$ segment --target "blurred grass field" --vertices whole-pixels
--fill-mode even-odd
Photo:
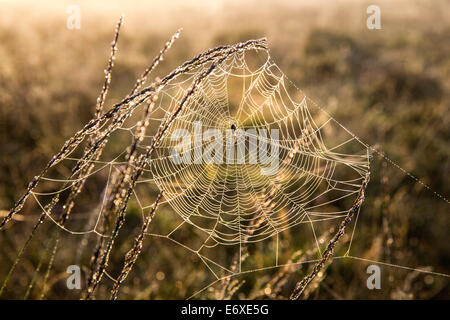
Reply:
[[[0,1],[0,210],[9,210],[29,182],[68,138],[93,116],[97,96],[100,91],[115,21],[124,12],[125,18],[107,106],[124,96],[163,44],[181,26],[184,31],[157,71],[157,75],[164,75],[182,62],[212,46],[267,36],[272,58],[294,83],[310,98],[368,144],[372,145],[439,194],[448,197],[450,190],[447,176],[450,172],[450,129],[449,101],[450,89],[450,20],[446,14],[450,8],[449,1],[376,1],[381,8],[382,30],[366,29],[367,1],[249,1],[244,4],[237,1],[181,1],[161,2],[135,1],[125,4],[119,1],[41,1]],[[351,249],[351,256],[392,264],[396,266],[382,265],[382,290],[368,290],[366,284],[368,262],[348,259],[334,261],[306,296],[313,299],[450,299],[449,278],[422,273],[399,267],[419,268],[450,275],[449,204],[414,180],[386,159],[375,154],[372,166],[371,180],[355,231]],[[163,241],[151,239],[146,242],[146,248],[120,297],[148,299],[185,298],[207,280],[207,271],[199,267],[196,258],[185,254],[181,248]],[[267,289],[278,270],[252,273],[238,277],[245,282],[233,298],[287,298],[296,281],[303,277],[308,267],[288,267],[281,276],[285,280],[276,294]],[[0,282],[5,277],[39,212],[31,202],[25,207],[24,215],[8,229],[14,233],[0,231]],[[48,226],[30,250],[12,279],[13,283],[2,298],[21,298],[39,260],[45,236],[55,228]],[[77,296],[65,288],[65,268],[72,249],[68,246],[56,261],[47,298],[67,299]],[[67,7],[75,3],[81,7],[81,30],[66,29]],[[127,247],[125,240],[111,259],[119,264]],[[347,234],[337,254],[345,254],[351,234]],[[220,287],[204,293],[203,298],[217,298]],[[163,215],[172,209],[165,205],[158,214]],[[302,247],[300,255],[307,257],[309,248]],[[31,292],[30,298],[39,298],[38,292]],[[131,227],[122,234],[134,234]],[[130,214],[131,225],[137,215]]]

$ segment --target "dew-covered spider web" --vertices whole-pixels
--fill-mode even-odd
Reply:
[[[226,261],[218,262],[216,258],[208,258],[209,252],[233,248],[241,252],[244,245],[270,239],[278,239],[284,232],[305,224],[310,229],[312,238],[316,236],[315,227],[322,222],[330,220],[338,224],[350,208],[344,206],[338,209],[333,205],[338,202],[352,204],[351,199],[356,197],[368,172],[368,150],[347,133],[334,140],[337,128],[333,128],[330,119],[315,117],[311,112],[303,96],[297,103],[291,96],[283,74],[264,52],[243,52],[235,55],[223,62],[203,83],[187,107],[180,114],[171,127],[171,132],[182,129],[193,133],[192,140],[203,132],[195,128],[197,123],[202,123],[202,130],[213,128],[223,132],[223,146],[227,143],[226,139],[236,140],[232,133],[240,130],[249,132],[245,153],[251,155],[256,129],[278,130],[279,168],[272,174],[262,174],[261,169],[269,165],[259,163],[251,164],[247,156],[244,164],[233,161],[221,163],[206,163],[202,157],[204,149],[213,142],[199,138],[201,142],[188,144],[181,152],[189,157],[190,162],[174,164],[172,151],[180,143],[168,134],[156,151],[150,170],[160,190],[165,190],[165,198],[182,220],[177,229],[186,224],[195,227],[199,234],[198,246],[192,249],[197,253],[206,255],[204,259],[221,268],[227,268]],[[181,83],[175,83],[170,89],[163,92],[161,98],[168,105],[175,107],[185,91]],[[273,262],[278,263],[278,254],[275,249]],[[244,270],[240,264],[237,270]],[[332,136],[334,142],[328,142]]]
[[[213,279],[190,293],[195,297],[211,285],[237,275],[293,264],[292,253],[301,248],[312,248],[308,259],[300,263],[312,263],[320,259],[330,239],[363,193],[369,175],[370,147],[324,112],[315,106],[290,82],[270,57],[265,49],[237,51],[218,63],[215,69],[203,79],[169,127],[143,168],[143,173],[133,186],[127,210],[127,219],[144,219],[159,192],[165,192],[158,211],[145,234],[153,241],[157,239],[183,248],[187,255],[195,256]],[[137,155],[143,154],[154,138],[160,126],[169,120],[191,88],[195,78],[210,67],[205,65],[183,73],[171,81],[161,90],[151,106],[145,112],[145,102],[115,130],[109,139],[107,150],[96,159],[87,159],[94,169],[84,176],[73,177],[70,170],[81,157],[78,149],[69,154],[43,176],[41,184],[31,193],[36,203],[59,228],[82,239],[74,257],[80,261],[89,242],[86,238],[107,239],[111,235],[105,227],[108,223],[106,204],[115,194],[111,188],[127,161],[125,156],[136,136],[142,114],[149,111],[147,132],[137,146]],[[71,218],[63,225],[60,220],[61,209],[47,210],[50,201],[55,195],[67,199],[71,186],[82,181],[86,183],[83,193],[87,202],[75,205]],[[245,157],[240,163],[234,155],[222,161],[204,161],[205,150],[211,150],[214,144],[234,146],[243,136]],[[256,145],[264,141],[270,146],[268,151],[279,150],[272,162],[250,161],[255,155]],[[180,139],[174,139],[174,133],[180,130],[191,133],[190,137],[180,148]],[[222,133],[216,140],[203,135],[210,128]],[[256,135],[262,130],[279,133],[275,141],[269,134],[262,138]],[[174,150],[190,161],[180,162],[174,161]],[[275,171],[264,171],[273,163],[277,163]],[[115,281],[115,275],[106,269],[108,279]],[[349,230],[349,249],[352,242],[354,230]],[[98,131],[106,129],[109,124],[104,122]]]

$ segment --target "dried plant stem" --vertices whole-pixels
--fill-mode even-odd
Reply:
[[[111,50],[106,69],[104,71],[105,77],[101,92],[97,99],[94,118],[96,119],[100,117],[103,112],[106,97],[108,93],[111,81],[112,70],[114,66],[114,62],[116,58],[117,47],[121,27],[123,23],[123,17],[122,15],[116,25],[114,36],[111,46]],[[83,177],[89,175],[94,167],[94,165],[86,161],[84,167],[79,171],[78,176],[79,180],[76,181],[72,187],[71,192],[65,204],[61,224],[63,225],[68,218],[74,205],[74,202],[77,196],[82,190],[86,181]],[[90,139],[87,147],[85,148],[84,153],[88,152],[89,148],[95,143],[95,134]],[[96,153],[93,156],[94,161],[98,160],[101,154],[102,149],[98,149]]]
[[[131,91],[128,96],[129,97],[137,93],[146,80],[149,75],[163,59],[165,54],[171,47],[175,41],[179,36],[181,29],[179,29],[171,38],[165,45],[159,53],[154,59],[150,65],[137,80]],[[123,117],[119,115],[113,127],[108,128],[104,134],[100,138],[95,141],[95,144],[105,145],[106,141],[106,137],[112,132],[114,128],[118,127],[118,125],[122,124],[124,120],[130,116],[122,112]],[[155,98],[155,92],[150,94],[144,98],[146,100],[150,99],[151,100]],[[148,115],[151,111],[152,104],[148,104],[145,113]],[[138,125],[138,131],[143,131],[142,125]],[[144,126],[146,127],[148,124],[148,120],[144,120]],[[86,151],[86,154],[92,151],[88,150],[90,151]],[[90,146],[94,149],[95,149],[95,146]],[[136,144],[133,145],[136,146]]]
[[[110,298],[113,300],[116,300],[118,295],[120,286],[126,278],[133,267],[143,247],[143,243],[145,236],[148,231],[151,222],[155,214],[159,204],[164,192],[162,190],[158,195],[153,205],[144,220],[141,230],[139,234],[135,239],[133,247],[128,251],[125,257],[124,265],[120,274],[116,280],[112,289]]]
[[[50,272],[53,266],[54,261],[59,244],[60,239],[57,237],[55,240],[55,245],[53,248],[53,250],[50,256],[50,260],[49,260],[47,268],[43,281],[41,293],[39,299],[41,299],[42,300],[45,296],[47,288],[47,282],[50,275]]]
[[[109,217],[113,214],[113,211],[117,204],[122,203],[124,195],[122,191],[125,187],[126,178],[129,177],[135,165],[135,155],[139,143],[143,140],[147,126],[149,125],[149,118],[154,104],[153,99],[146,106],[144,110],[144,116],[142,121],[139,121],[133,140],[132,145],[128,148],[128,152],[126,158],[127,162],[126,166],[122,168],[114,178],[112,184],[111,190],[107,199],[104,212],[102,214],[103,219],[102,230],[104,233],[110,223]],[[91,274],[88,280],[88,291],[93,287],[100,272],[100,261],[102,260],[105,249],[104,247],[105,243],[105,239],[101,237],[92,258],[91,265]]]
[[[116,55],[120,29],[123,23],[123,16],[121,16],[115,27],[113,42],[112,40],[110,54],[105,72],[105,77],[101,92],[97,99],[94,118],[99,118],[102,113],[106,97],[110,87],[112,70],[113,68]],[[94,167],[94,164],[86,161],[77,174],[78,179],[72,183],[71,191],[63,207],[63,213],[60,222],[61,226],[64,226],[70,215],[75,203],[76,197],[81,193],[86,181],[83,177],[88,176]],[[54,257],[56,254],[59,242],[59,234],[60,230],[57,230],[55,244],[53,250],[51,251],[50,262],[48,265],[45,278],[44,277],[43,290],[41,296],[45,295],[45,288],[48,277],[53,264]],[[95,142],[95,135],[93,134],[90,138],[84,152],[86,153]],[[102,149],[98,149],[93,155],[93,160],[95,161],[99,159],[102,151]]]
[[[114,38],[111,45],[111,49],[110,56],[108,62],[107,68],[105,70],[105,80],[103,84],[102,90],[97,100],[96,108],[95,113],[95,118],[99,117],[103,111],[105,100],[110,86],[112,70],[114,66],[115,57],[117,50],[117,45],[119,37],[120,29],[123,23],[123,14],[117,23],[114,34]]]
[[[177,31],[165,45],[164,47],[155,58],[148,68],[147,68],[136,82],[130,94],[131,95],[136,94],[142,86],[146,81],[149,75],[163,59],[166,52],[170,49],[174,42],[178,39],[182,30],[181,28],[177,30]]]
[[[361,206],[364,200],[364,193],[370,178],[370,169],[366,175],[363,181],[362,185],[360,189],[357,197],[353,205],[347,214],[345,218],[341,223],[337,232],[334,236],[329,242],[326,249],[322,254],[322,258],[317,262],[312,271],[309,275],[305,276],[302,280],[297,283],[289,299],[295,300],[299,299],[306,288],[323,268],[329,259],[333,256],[335,247],[340,239],[344,235],[346,226],[352,221],[352,219]]]

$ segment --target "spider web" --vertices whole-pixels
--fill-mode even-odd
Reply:
[[[169,133],[157,149],[150,166],[154,181],[165,194],[167,201],[183,221],[165,236],[171,237],[185,224],[194,226],[200,235],[198,243],[193,249],[211,269],[216,266],[230,273],[229,261],[221,261],[212,251],[235,246],[241,262],[242,246],[271,238],[275,239],[275,265],[278,265],[279,235],[299,225],[308,225],[312,230],[312,236],[316,237],[315,225],[328,219],[339,223],[350,207],[343,207],[338,211],[332,204],[356,197],[368,170],[368,150],[351,136],[345,135],[335,145],[327,145],[326,141],[336,130],[329,119],[315,119],[308,107],[305,97],[296,103],[291,97],[283,74],[265,52],[244,52],[236,54],[222,63],[203,83],[188,105],[179,115],[172,125]],[[200,144],[191,143],[182,151],[192,156],[192,162],[175,164],[171,152],[177,145],[171,138],[171,133],[183,128],[194,133],[197,122],[201,122],[204,128],[214,128],[224,132],[223,136],[229,139],[225,133],[232,125],[239,129],[276,129],[281,133],[278,142],[280,163],[279,170],[273,175],[260,174],[264,164],[210,163],[203,161],[201,151],[209,144],[202,139]],[[185,93],[183,80],[162,93],[161,99],[174,108]],[[252,142],[250,138],[244,154],[251,154]],[[236,270],[244,270],[240,262]]]

